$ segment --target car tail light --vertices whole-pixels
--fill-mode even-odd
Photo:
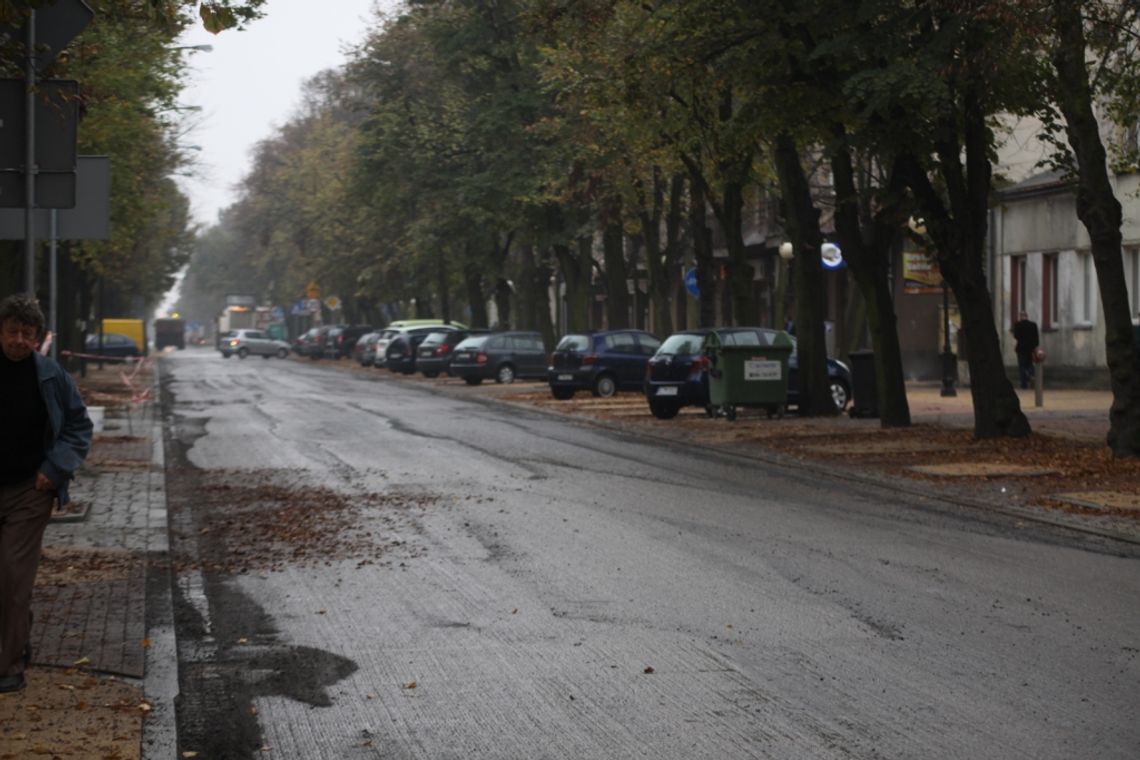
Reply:
[[[701,354],[703,355],[696,356],[693,361],[692,368],[694,372],[706,371],[710,367],[710,362],[708,356]]]
[[[580,362],[582,366],[590,366],[596,364],[598,359],[597,355],[590,353],[592,354],[584,354],[581,358],[581,362]]]
[[[486,364],[488,360],[487,354],[481,352],[477,355],[476,360],[478,364]]]
[[[447,354],[451,350],[451,346],[447,344],[440,344],[436,351],[437,355],[441,356]]]

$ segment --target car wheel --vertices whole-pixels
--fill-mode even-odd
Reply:
[[[244,359],[248,357],[249,352],[247,347],[238,348],[237,355],[240,359]]]
[[[503,384],[510,384],[514,382],[515,378],[515,369],[509,364],[504,364],[498,368],[496,379],[496,382]]]
[[[224,359],[228,359],[232,356],[230,352],[222,352],[222,356]]]
[[[438,377],[440,373],[437,371],[424,371],[423,374],[425,378],[432,379]]]
[[[846,407],[850,399],[850,394],[846,385],[841,380],[833,380],[830,384],[831,395],[838,412],[842,413]]]
[[[569,400],[574,396],[575,390],[571,388],[553,387],[552,386],[551,391],[553,397],[558,400]]]
[[[676,417],[680,409],[679,405],[672,403],[650,402],[650,410],[654,417],[664,420],[668,420]]]
[[[262,358],[265,360],[269,360],[271,358],[269,354],[262,354]]]
[[[282,348],[277,351],[277,357],[280,359],[284,359],[288,358],[289,354],[288,349]]]
[[[704,408],[705,414],[707,418],[712,419],[717,417],[718,411],[716,407],[711,405],[706,405]]]
[[[465,377],[464,380],[467,384],[473,386],[482,384],[482,378],[478,377]]]
[[[593,395],[597,397],[609,398],[615,395],[617,391],[616,382],[612,375],[603,374],[598,376],[595,380],[593,388]]]

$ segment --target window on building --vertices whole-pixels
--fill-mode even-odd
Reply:
[[[1026,256],[1015,256],[1010,258],[1010,325],[1017,322],[1021,311],[1026,309],[1025,285],[1026,279]]]
[[[1090,252],[1081,252],[1076,255],[1076,279],[1078,286],[1074,294],[1076,298],[1074,317],[1077,325],[1090,326],[1095,323],[1098,294],[1098,288],[1094,262]]]
[[[1059,327],[1060,323],[1058,311],[1059,307],[1058,270],[1058,255],[1053,253],[1043,255],[1042,284],[1042,312],[1041,319],[1043,328],[1048,329]]]

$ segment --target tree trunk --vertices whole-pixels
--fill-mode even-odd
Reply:
[[[673,323],[669,300],[669,280],[668,273],[671,268],[668,251],[662,249],[661,232],[661,222],[664,204],[664,182],[658,167],[654,167],[652,189],[649,199],[641,192],[642,207],[638,214],[644,242],[649,295],[651,303],[654,329],[659,335],[670,335],[673,331]]]
[[[1116,457],[1140,457],[1140,350],[1134,342],[1122,256],[1122,209],[1113,191],[1106,165],[1106,156],[1092,104],[1092,97],[1086,65],[1086,44],[1080,10],[1082,3],[1072,0],[1055,0],[1054,5],[1054,23],[1059,43],[1052,59],[1058,75],[1056,82],[1057,99],[1065,119],[1068,141],[1075,154],[1078,168],[1077,215],[1088,231],[1105,320],[1106,353],[1113,399],[1107,443]]]
[[[901,189],[896,179],[898,172],[892,172],[882,210],[872,222],[872,229],[865,232],[860,222],[859,196],[856,186],[850,150],[843,141],[843,129],[839,128],[837,147],[831,157],[836,194],[836,225],[845,259],[853,273],[863,299],[871,332],[875,371],[877,402],[882,427],[907,427],[911,425],[894,303],[890,287],[890,258],[898,224],[897,199]]]
[[[607,208],[603,220],[603,253],[605,269],[607,329],[622,329],[630,327],[630,300],[628,290],[628,273],[625,259],[624,244],[625,238],[621,222],[621,202],[614,200]]]
[[[976,103],[967,103],[964,109],[966,171],[961,166],[962,149],[956,138],[955,114],[947,114],[948,123],[938,149],[940,179],[946,190],[949,208],[935,188],[919,160],[911,154],[900,155],[897,166],[916,197],[930,235],[935,244],[942,275],[954,292],[962,318],[962,328],[968,337],[967,348],[976,438],[1026,437],[1031,431],[1017,395],[1005,371],[984,268],[984,257],[991,169],[987,153],[987,131],[984,116]]]
[[[691,175],[690,190],[690,224],[693,242],[695,267],[697,271],[697,281],[699,296],[699,326],[707,328],[716,326],[716,305],[715,264],[713,259],[712,236],[706,220],[707,208],[704,190],[705,183]]]
[[[743,234],[743,189],[741,183],[734,181],[725,181],[724,200],[719,217],[725,237],[728,256],[726,267],[727,277],[732,297],[732,324],[749,325],[756,323],[753,300],[753,267],[748,263]]]
[[[486,305],[486,296],[483,289],[483,282],[482,267],[477,263],[470,260],[470,243],[465,243],[464,281],[468,300],[471,310],[471,327],[484,328],[488,327],[488,317]]]
[[[513,289],[511,284],[505,277],[498,277],[495,283],[493,295],[497,313],[497,322],[491,327],[501,330],[511,329],[512,321],[512,313],[511,315]]]
[[[678,294],[681,277],[681,241],[685,180],[683,175],[679,173],[673,176],[670,183],[669,202],[665,217],[665,241],[663,251],[663,260],[664,278],[661,286],[665,296],[670,332],[677,328],[673,319],[675,303]],[[679,298],[683,299],[687,297],[682,291]]]
[[[786,212],[786,226],[795,251],[796,317],[795,328],[798,346],[800,414],[805,416],[834,415],[837,411],[830,393],[827,370],[824,316],[824,304],[820,295],[824,290],[823,274],[820,253],[822,234],[819,222],[820,212],[814,205],[809,184],[803,170],[795,140],[785,133],[777,138],[775,161]]]
[[[567,332],[584,332],[590,329],[590,309],[592,294],[591,280],[592,268],[592,259],[590,255],[590,242],[588,238],[579,240],[577,255],[569,245],[555,244],[553,250],[561,272],[566,292]]]
[[[452,321],[448,265],[447,256],[441,246],[438,258],[437,273],[437,289],[439,294],[440,304],[440,318],[446,323]]]

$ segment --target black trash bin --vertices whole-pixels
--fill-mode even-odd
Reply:
[[[852,383],[853,402],[848,415],[853,418],[865,417],[876,418],[880,416],[877,401],[877,388],[874,357],[874,352],[870,350],[861,350],[849,354]]]

